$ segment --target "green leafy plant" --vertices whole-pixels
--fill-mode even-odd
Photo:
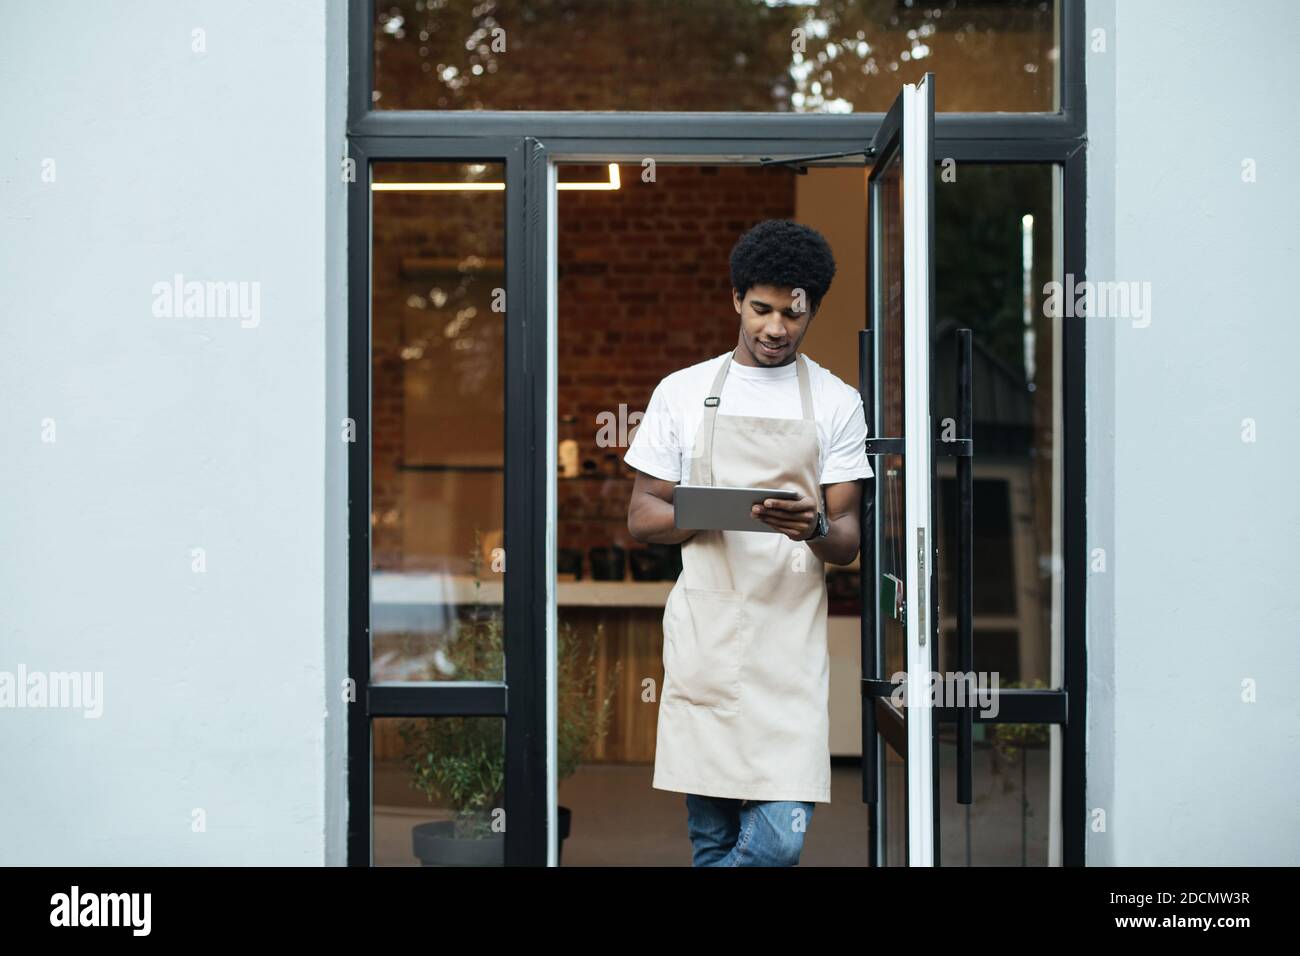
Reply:
[[[1050,738],[1050,727],[1044,724],[1024,723],[991,723],[989,727],[988,737],[992,748],[991,773],[996,776],[1002,775],[1002,765],[1021,764],[1020,785],[1022,793],[1021,802],[1022,817],[1035,816],[1027,796],[1027,763],[1023,760],[1021,751],[1027,747],[1045,744]],[[1047,687],[1040,678],[1027,685],[1018,681],[1005,682],[999,686],[1008,688],[1025,687],[1037,689]],[[1010,793],[1016,786],[1009,776],[1004,776],[1002,787],[1004,793]]]
[[[1022,752],[1026,748],[1047,743],[1050,738],[1050,725],[1026,723],[993,723],[988,725],[988,736],[991,746],[991,774],[1003,778],[1002,793],[1010,793],[1017,787],[1009,775],[1002,775],[1002,764],[1020,764],[1020,803],[1021,819],[1020,862],[1022,866],[1028,865],[1028,848],[1029,844],[1028,819],[1035,814],[1028,797],[1028,763]],[[999,687],[1008,688],[1024,687],[1034,689],[1046,688],[1045,683],[1040,679],[1034,679],[1029,685],[1019,681],[1002,682]]]
[[[989,739],[996,754],[1008,763],[1015,763],[1024,747],[1042,744],[1048,742],[1050,730],[1049,725],[1029,723],[990,723],[989,728]],[[1041,679],[1036,679],[1028,685],[1018,681],[1000,683],[1000,688],[1019,688],[1042,689],[1047,686]],[[998,772],[996,762],[994,772]]]
[[[403,720],[399,732],[405,744],[412,787],[451,811],[457,838],[488,838],[494,836],[493,814],[504,805],[504,751],[502,721],[494,717],[442,717]],[[583,640],[568,621],[559,627],[557,646],[557,673],[559,689],[557,708],[558,777],[562,779],[572,774],[586,757],[594,741],[605,736],[622,663],[616,664],[607,694],[598,700],[597,651],[604,639],[604,624],[597,624],[593,639]],[[499,681],[504,673],[504,650],[501,607],[481,603],[481,555],[477,535],[472,562],[475,586],[475,602],[461,614],[444,649],[444,662],[459,681]]]

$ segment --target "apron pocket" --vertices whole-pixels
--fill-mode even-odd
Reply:
[[[676,696],[696,705],[732,710],[739,704],[741,664],[745,641],[745,614],[740,591],[682,587],[677,589],[666,622],[664,667],[668,676],[664,697]]]

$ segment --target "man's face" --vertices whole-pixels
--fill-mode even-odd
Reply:
[[[792,362],[813,317],[806,294],[795,296],[796,290],[765,285],[756,285],[747,290],[743,300],[733,288],[733,303],[741,318],[739,341],[744,350],[737,360],[744,364],[763,366],[779,366]],[[750,357],[751,361],[742,361],[746,354]]]

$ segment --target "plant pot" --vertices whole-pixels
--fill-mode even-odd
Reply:
[[[504,865],[504,833],[485,838],[459,838],[454,835],[454,821],[429,821],[415,826],[412,831],[413,851],[423,866],[438,866],[457,867],[470,866],[499,867]],[[562,862],[563,842],[570,833],[572,813],[570,808],[560,805],[558,809],[558,828],[557,865]]]
[[[681,544],[668,545],[660,544],[651,544],[647,546],[647,550],[657,555],[659,560],[659,580],[675,581],[682,571]]]
[[[573,548],[557,548],[557,556],[556,569],[558,574],[574,574],[574,580],[581,580],[583,567],[583,555],[580,549]]]
[[[413,827],[412,834],[414,855],[420,860],[422,866],[462,867],[467,866],[498,867],[504,865],[504,834],[498,833],[482,838],[462,838],[455,836],[455,825],[452,820],[421,823]]]
[[[616,546],[592,548],[589,553],[592,580],[621,581],[625,576],[625,553],[623,548]]]
[[[648,548],[639,548],[627,552],[633,579],[637,581],[653,581],[661,579],[662,565],[662,555]]]
[[[564,843],[570,832],[571,824],[572,812],[570,808],[561,805],[557,807],[558,813],[558,830],[557,857],[557,866],[562,864],[562,854]]]

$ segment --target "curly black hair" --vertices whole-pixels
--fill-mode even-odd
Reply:
[[[754,285],[770,285],[781,288],[802,288],[807,295],[809,309],[815,312],[830,287],[836,268],[831,248],[822,234],[811,227],[785,219],[768,219],[750,228],[736,243],[730,255],[731,284],[742,298]]]

